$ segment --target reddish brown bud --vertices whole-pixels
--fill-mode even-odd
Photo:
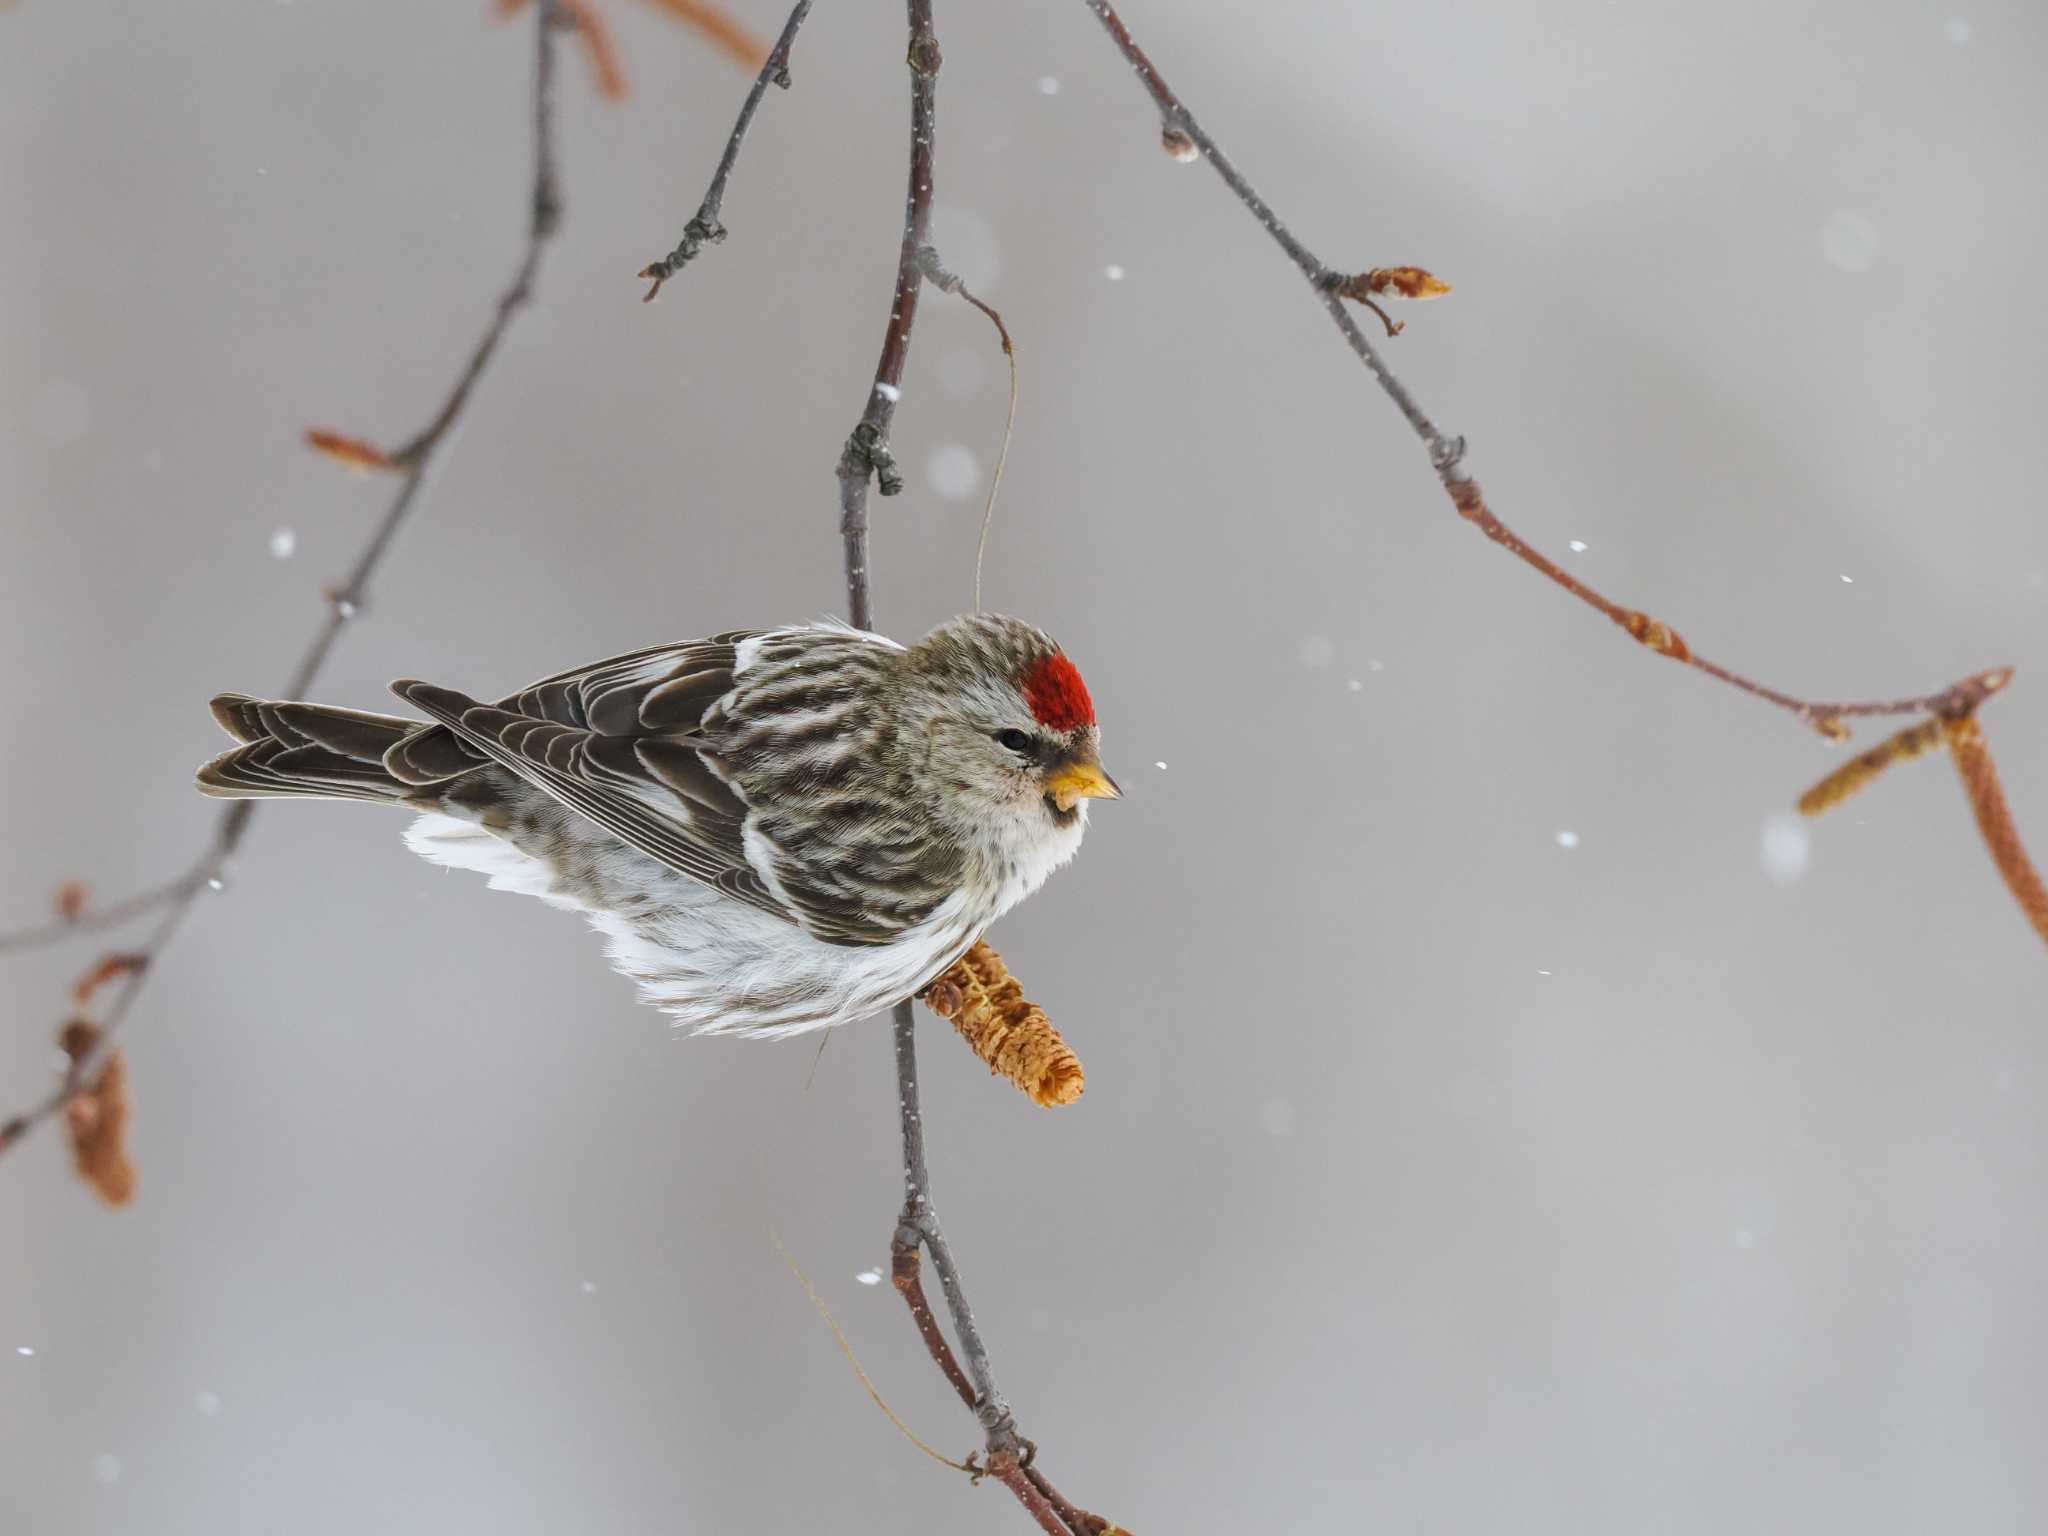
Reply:
[[[1660,654],[1682,662],[1691,660],[1691,653],[1681,636],[1662,622],[1640,611],[1629,611],[1624,624],[1627,632],[1639,642]]]
[[[104,955],[73,984],[73,999],[82,1006],[105,984],[121,976],[144,969],[150,960],[148,954],[137,952],[117,952]]]
[[[1161,142],[1164,152],[1173,160],[1179,163],[1192,163],[1201,159],[1201,151],[1193,139],[1181,128],[1169,124],[1162,129]]]
[[[53,897],[53,906],[58,917],[67,921],[75,921],[82,916],[88,904],[90,893],[89,887],[81,881],[68,881],[58,887]]]
[[[1371,269],[1359,279],[1370,293],[1414,300],[1425,300],[1439,297],[1451,291],[1451,285],[1424,269],[1412,265]]]
[[[324,429],[306,430],[306,442],[314,448],[354,471],[387,470],[395,467],[387,452],[368,441]]]

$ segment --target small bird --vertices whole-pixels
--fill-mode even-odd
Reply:
[[[211,702],[215,720],[242,744],[199,769],[198,788],[220,798],[289,797],[377,801],[418,812],[405,837],[415,853],[586,915],[609,939],[610,962],[654,1003],[697,1031],[773,1037],[846,1023],[916,994],[1079,850],[1090,799],[1120,795],[1100,761],[1096,713],[1078,669],[1046,633],[1016,619],[978,612],[944,622],[912,647],[834,623],[729,633],[629,653],[543,679],[491,705],[426,682],[399,680],[391,689],[431,721],[224,693]]]

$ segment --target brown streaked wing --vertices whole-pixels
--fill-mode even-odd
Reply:
[[[778,901],[744,858],[740,818],[676,794],[674,811],[659,810],[646,799],[644,789],[659,785],[665,794],[675,793],[666,779],[646,768],[637,749],[644,743],[480,703],[458,692],[406,679],[393,685],[394,691],[456,734],[461,741],[612,833],[629,846],[728,895],[793,923],[797,917]]]

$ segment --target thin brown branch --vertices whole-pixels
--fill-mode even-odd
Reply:
[[[86,906],[48,922],[0,934],[0,955],[60,942],[75,936],[120,926],[188,895],[193,888],[204,884],[207,859],[203,859],[173,879],[100,908]]]
[[[324,619],[279,694],[284,699],[301,698],[321,671],[343,630],[365,609],[374,575],[412,512],[434,456],[465,409],[515,315],[529,304],[547,245],[559,227],[562,208],[555,134],[556,35],[560,26],[558,0],[541,0],[536,14],[534,75],[530,102],[533,154],[525,250],[510,286],[498,298],[493,315],[442,405],[426,427],[388,457],[404,476],[378,524],[340,583],[326,590]],[[191,869],[169,883],[108,909],[126,918],[160,910],[159,921],[135,951],[145,962],[123,972],[108,1011],[90,1048],[71,1061],[58,1086],[41,1101],[0,1125],[0,1153],[58,1111],[93,1079],[164,949],[172,942],[203,891],[218,887],[252,820],[256,802],[242,800],[225,808],[216,819],[212,836]],[[23,947],[52,932],[46,928],[0,941],[0,948]]]
[[[916,1236],[907,1238],[900,1227],[892,1244],[892,1285],[905,1302],[913,1321],[933,1360],[967,1408],[972,1412],[976,1403],[976,1395],[931,1309],[922,1285],[920,1252]]]
[[[991,1453],[985,1472],[1011,1491],[1042,1530],[1053,1536],[1076,1536],[1072,1528],[1024,1471],[1018,1455],[1008,1452]]]
[[[1696,654],[1669,625],[1637,609],[1615,603],[1565,571],[1512,531],[1486,505],[1477,485],[1464,470],[1465,440],[1444,434],[1388,365],[1345,307],[1345,300],[1414,287],[1413,297],[1427,296],[1436,280],[1417,268],[1378,268],[1353,277],[1327,265],[1301,241],[1243,175],[1168,84],[1108,0],[1084,0],[1155,102],[1168,145],[1191,144],[1287,255],[1322,300],[1335,325],[1422,442],[1443,485],[1460,514],[1494,541],[1575,597],[1592,606],[1652,650],[1790,712],[1831,738],[1846,735],[1845,718],[1853,716],[1940,713],[1952,708],[1959,691],[1982,686],[1989,672],[1934,694],[1837,703],[1809,700],[1769,686]]]
[[[750,69],[758,65],[765,51],[756,35],[722,6],[703,0],[648,0],[654,7],[694,30],[726,54],[733,62]]]
[[[795,38],[811,8],[812,0],[798,0],[774,46],[768,53],[745,99],[707,192],[674,249],[666,256],[641,269],[638,275],[652,283],[642,302],[652,302],[667,281],[698,255],[706,245],[723,242],[728,232],[719,217],[726,188],[736,164],[740,149],[769,83],[787,90],[792,83],[787,69]]]
[[[1175,159],[1204,158],[1294,264],[1323,303],[1334,325],[1421,441],[1442,486],[1461,518],[1557,586],[1605,616],[1646,648],[1790,713],[1829,739],[1847,739],[1849,717],[1923,714],[1949,721],[1969,719],[1978,705],[2011,681],[2010,667],[1983,671],[1935,693],[1843,702],[1811,700],[1774,687],[1696,653],[1672,626],[1642,610],[1617,603],[1570,574],[1508,527],[1488,506],[1479,487],[1464,467],[1465,439],[1444,434],[1386,362],[1345,305],[1347,300],[1370,303],[1369,294],[1391,291],[1413,297],[1430,296],[1444,286],[1420,268],[1377,268],[1352,277],[1328,266],[1299,239],[1243,175],[1159,73],[1108,0],[1084,0],[1151,97],[1160,115],[1162,140]],[[2005,831],[1995,837],[1986,816],[1993,805],[1972,788],[1972,798],[1995,862],[2035,928],[2048,940],[2048,902],[2036,902],[2040,884],[2011,830],[2001,792],[1994,801]],[[1992,791],[1997,789],[1986,755],[1982,765]],[[1393,322],[1373,305],[1392,331]]]
[[[599,94],[613,102],[624,100],[630,91],[615,40],[602,14],[590,0],[556,0],[565,16],[573,22],[573,29],[582,45]]]

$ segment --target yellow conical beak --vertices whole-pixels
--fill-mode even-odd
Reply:
[[[1045,780],[1045,791],[1061,812],[1071,811],[1082,798],[1120,799],[1121,791],[1096,758],[1091,755],[1062,766]]]

